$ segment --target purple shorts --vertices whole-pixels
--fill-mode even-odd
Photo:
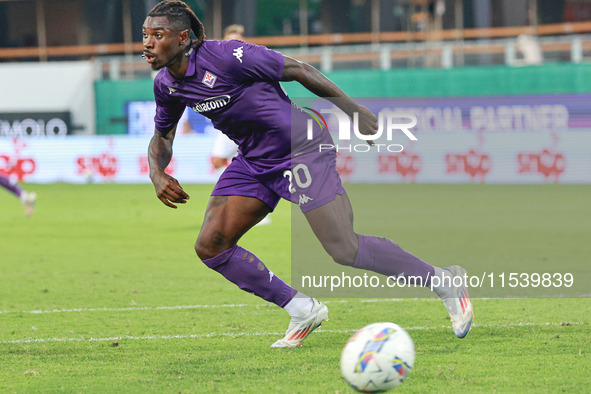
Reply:
[[[336,169],[336,153],[332,151],[308,153],[285,160],[276,159],[251,161],[239,155],[235,158],[221,176],[214,188],[212,195],[222,196],[231,195],[254,197],[262,201],[274,210],[281,197],[299,205],[304,213],[333,201],[336,195],[341,195],[345,193],[338,173]]]

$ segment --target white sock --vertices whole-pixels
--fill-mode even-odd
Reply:
[[[313,307],[313,303],[312,298],[298,291],[291,301],[288,302],[284,307],[291,317],[296,318],[303,317],[307,315]]]

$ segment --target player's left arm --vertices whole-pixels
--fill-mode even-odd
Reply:
[[[356,112],[359,114],[359,130],[362,134],[368,135],[376,134],[378,129],[377,118],[372,112],[365,107],[358,104],[349,97],[334,83],[311,65],[284,55],[284,67],[282,81],[297,81],[310,91],[318,96],[330,100],[350,117]],[[372,144],[372,140],[367,142]],[[336,98],[336,100],[331,100],[332,98]]]

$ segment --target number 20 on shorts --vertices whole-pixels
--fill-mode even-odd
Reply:
[[[308,188],[312,182],[312,178],[308,167],[304,164],[298,164],[291,170],[285,170],[282,176],[288,178],[289,184],[289,192],[292,194],[298,190],[294,186],[294,182],[297,187],[301,189]]]

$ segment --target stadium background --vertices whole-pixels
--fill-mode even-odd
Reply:
[[[387,176],[367,180],[346,154],[341,157],[342,171],[347,181],[404,182],[587,183],[591,180],[590,159],[579,149],[587,143],[589,111],[583,104],[589,99],[591,66],[584,61],[591,54],[589,3],[582,1],[317,1],[292,1],[270,2],[262,1],[203,1],[192,4],[204,21],[210,38],[221,36],[221,26],[237,22],[244,24],[249,41],[267,45],[317,66],[352,97],[417,97],[425,100],[397,101],[402,109],[411,106],[431,125],[424,133],[445,134],[445,139],[473,140],[458,151],[441,151],[430,165],[426,154],[408,151],[385,171]],[[141,25],[145,12],[155,1],[117,1],[113,2],[53,1],[2,1],[0,7],[3,20],[0,60],[2,90],[9,93],[0,96],[0,150],[5,158],[2,170],[21,182],[147,182],[147,160],[141,147],[152,132],[153,97],[150,70],[139,57]],[[209,149],[215,131],[208,120],[188,111],[179,128],[186,137],[170,169],[188,182],[211,183],[216,179],[209,165]],[[449,112],[460,111],[465,123],[475,106],[492,116],[487,129],[452,130],[449,126]],[[568,120],[557,129],[556,124],[523,123],[526,117],[540,119],[539,107],[560,105]],[[488,136],[504,140],[519,136],[529,148],[500,153]],[[513,103],[528,108],[528,114],[506,114],[507,99],[516,96],[531,96]],[[309,93],[295,82],[283,85],[291,97],[309,97]],[[79,137],[54,140],[29,138],[55,134]],[[430,171],[431,166],[448,166],[444,174]],[[570,106],[554,95],[582,95],[569,98]],[[490,158],[490,165],[468,163]],[[341,18],[331,10],[348,9]],[[453,102],[445,97],[468,97]],[[507,124],[494,128],[502,117]],[[413,154],[420,156],[410,168]],[[54,153],[66,149],[69,156]]]
[[[394,302],[394,314],[384,315],[384,303],[370,300],[336,300],[331,305],[331,323],[297,358],[266,353],[267,341],[284,329],[285,322],[273,308],[239,292],[202,267],[196,268],[192,247],[214,175],[210,168],[211,124],[188,112],[187,133],[177,137],[171,171],[192,194],[191,208],[172,213],[159,206],[148,180],[146,150],[152,130],[153,97],[151,72],[141,58],[141,23],[154,0],[112,0],[99,2],[76,0],[1,0],[0,5],[0,172],[40,193],[36,214],[25,221],[19,203],[0,192],[3,226],[0,238],[1,345],[7,350],[0,357],[0,389],[7,391],[171,391],[274,391],[259,388],[261,378],[282,392],[327,392],[346,389],[334,365],[345,339],[363,324],[381,319],[394,320],[409,330],[418,346],[418,365],[406,385],[410,391],[586,391],[590,384],[588,299],[539,299],[534,289],[529,300],[475,300],[478,320],[468,342],[457,343],[448,338],[447,318],[437,303],[408,300]],[[338,165],[355,207],[361,231],[381,233],[443,266],[466,260],[472,269],[571,270],[579,279],[589,276],[589,209],[591,105],[591,1],[579,0],[196,0],[188,2],[204,21],[209,38],[219,38],[224,25],[244,23],[248,41],[269,46],[316,66],[353,97],[384,97],[424,115],[427,129],[417,131],[420,140],[435,146],[426,152],[418,144],[396,159],[369,158],[377,173],[344,153]],[[243,241],[279,274],[290,279],[289,246],[308,241],[303,238],[289,245],[280,236],[292,232],[290,207],[280,203],[272,227],[257,229]],[[376,208],[389,205],[392,194],[405,203],[392,219]],[[494,120],[477,129],[471,128],[471,112],[482,110]],[[529,126],[505,114],[509,105],[527,109]],[[304,88],[292,83],[283,85],[292,97],[310,97]],[[575,296],[589,295],[587,279],[579,283]],[[318,245],[304,250],[314,256]],[[286,369],[299,371],[296,379]]]

